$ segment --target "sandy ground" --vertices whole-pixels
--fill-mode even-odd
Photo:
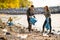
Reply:
[[[39,31],[37,31],[36,29],[33,29],[33,31],[30,32],[28,31],[29,30],[21,26],[16,26],[16,25],[13,25],[13,26],[7,26],[2,29],[2,28],[0,28],[0,38],[2,37],[4,37],[6,40],[60,40],[60,34],[58,35],[58,34],[54,34],[54,35],[50,34],[48,36],[47,34],[44,34]],[[1,39],[0,39],[1,40]]]
[[[26,15],[25,16],[24,15],[22,16],[22,15],[16,16],[15,14],[14,16],[10,15],[7,17],[8,16],[3,14],[3,15],[1,15],[2,20],[3,19],[3,23],[4,21],[7,21],[8,17],[10,17],[10,16],[16,19],[15,21],[15,23],[18,23],[19,21],[22,25],[19,24],[19,25],[16,24],[16,25],[13,25],[13,26],[7,26],[6,24],[5,26],[2,24],[2,25],[0,25],[1,27],[3,27],[3,28],[0,28],[0,39],[1,37],[4,37],[6,40],[60,40],[60,34],[54,34],[53,36],[52,34],[49,34],[50,35],[46,34],[45,33],[43,34],[43,33],[42,34],[40,30],[36,30],[36,28],[39,28],[40,29],[42,28],[42,24],[43,24],[45,18],[43,16],[42,14],[37,16],[37,15],[35,15],[38,20],[38,22],[36,23],[36,25],[35,25],[36,27],[33,29],[33,31],[30,32],[28,32],[28,29],[26,29],[27,23],[26,19],[25,19],[25,23],[23,19],[26,18]],[[60,21],[60,15],[58,16],[58,14],[52,15],[52,22],[53,23],[52,26],[54,26],[54,28],[57,28],[55,30],[59,30],[60,28],[59,27],[60,26],[58,22]],[[37,24],[40,24],[40,25],[37,25]],[[17,17],[18,19],[16,19]],[[16,20],[18,20],[17,22]],[[20,19],[20,18],[22,18]],[[54,23],[56,23],[54,24]],[[58,26],[56,27],[56,26]],[[4,16],[3,16],[4,15]],[[24,16],[24,17],[23,16]],[[40,19],[39,19],[40,18]],[[43,19],[43,20],[42,19]],[[24,24],[24,25],[23,25]],[[4,27],[3,26],[4,26]],[[1,40],[1,39],[0,40]]]

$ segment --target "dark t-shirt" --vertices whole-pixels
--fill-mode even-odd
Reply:
[[[27,16],[31,16],[35,14],[34,13],[30,11],[32,10],[29,8],[28,8],[27,12]]]

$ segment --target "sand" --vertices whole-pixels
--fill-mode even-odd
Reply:
[[[6,26],[2,29],[1,27],[0,30],[0,38],[3,37],[7,40],[60,40],[60,35],[56,34],[53,35],[51,34],[47,36],[46,34],[44,37],[43,33],[40,32],[35,29],[32,30],[34,31],[29,32],[28,29],[25,28],[25,27],[13,25],[14,26],[10,26],[4,25]],[[6,35],[6,33],[7,33],[7,34]]]

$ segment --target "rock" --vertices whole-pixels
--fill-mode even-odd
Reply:
[[[3,37],[0,37],[0,40],[7,40]]]

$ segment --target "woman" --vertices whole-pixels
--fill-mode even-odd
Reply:
[[[47,20],[47,18],[49,18],[48,22],[49,21],[50,30],[49,33],[51,33],[51,28],[52,30],[51,23],[51,16],[48,6],[45,6],[44,8],[45,12],[44,15]],[[44,32],[45,24],[46,26],[47,21],[45,20],[44,24],[43,25],[43,31],[41,32]]]

